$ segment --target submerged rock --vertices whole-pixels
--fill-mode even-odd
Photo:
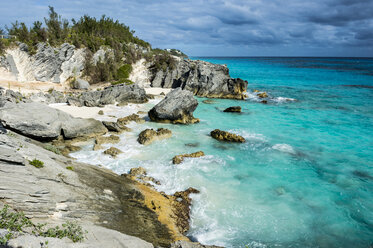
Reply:
[[[213,104],[217,103],[217,102],[211,99],[209,99],[201,101],[206,104]]]
[[[172,136],[172,132],[168,129],[160,128],[155,131],[154,129],[147,129],[142,131],[139,135],[138,139],[137,139],[140,144],[147,145],[151,144],[153,141],[158,140],[169,138]]]
[[[155,72],[151,81],[151,87],[176,88],[180,87],[183,89],[191,91],[194,95],[205,97],[239,99],[245,99],[244,93],[247,91],[247,81],[238,78],[232,79],[229,75],[229,68],[225,65],[220,65],[198,60],[197,61],[180,59],[175,61],[176,65],[173,70],[168,67],[166,71],[160,70]]]
[[[123,174],[120,176],[129,176],[131,179],[136,180],[140,182],[148,183],[151,182],[157,185],[161,185],[160,181],[155,179],[155,178],[148,176],[146,170],[142,167],[138,167],[136,168],[131,168],[129,172],[129,174]],[[150,186],[152,185],[150,184],[149,184]]]
[[[179,164],[183,162],[184,158],[195,158],[200,157],[205,155],[203,151],[199,151],[194,153],[189,154],[175,155],[177,156],[173,157],[172,162],[173,160],[173,164]]]
[[[231,106],[233,107],[229,107],[224,110],[224,112],[232,112],[241,113],[241,107],[239,106]]]
[[[111,157],[116,158],[117,156],[118,155],[122,153],[124,153],[119,149],[114,147],[110,147],[110,148],[104,151],[104,154],[110,155]]]
[[[148,113],[149,117],[152,121],[165,123],[182,124],[187,124],[198,123],[200,119],[194,118],[193,113],[198,105],[198,101],[194,98],[192,93],[188,91],[177,88],[166,95],[166,97],[159,103],[151,109]]]
[[[267,98],[268,96],[269,95],[265,92],[261,92],[263,93],[259,93],[256,95],[260,98]]]
[[[210,135],[215,139],[220,141],[224,141],[235,142],[244,143],[245,141],[245,140],[242,136],[231,133],[217,129],[216,129],[212,131],[211,131]]]

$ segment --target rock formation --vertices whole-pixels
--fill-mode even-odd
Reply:
[[[172,162],[173,160],[173,164],[179,164],[183,162],[184,158],[193,158],[200,157],[205,155],[203,151],[199,151],[194,153],[189,154],[175,155],[177,156],[173,157]]]
[[[210,135],[215,139],[221,141],[235,142],[244,143],[245,141],[245,140],[242,136],[231,133],[217,129],[211,131]]]
[[[128,103],[144,103],[148,101],[145,90],[137,85],[135,84],[131,85],[119,84],[121,85],[110,86],[101,91],[94,91],[84,92],[77,96],[68,97],[67,102],[71,105],[78,106],[97,107],[101,107],[108,104],[123,103],[123,102]]]
[[[193,96],[192,92],[185,90],[180,89],[182,88],[177,88],[166,95],[166,97],[159,103],[151,109],[148,113],[149,117],[152,121],[166,123],[183,124],[187,124],[198,123],[199,119],[194,118],[193,115],[194,110],[197,108],[198,104],[197,100]]]
[[[61,135],[66,139],[71,139],[81,137],[91,137],[105,133],[108,131],[101,122],[93,119],[89,119],[75,118],[59,110],[49,107],[44,104],[32,102],[33,103],[8,103],[0,110],[0,122],[7,128],[13,130],[26,136],[40,140],[52,140]]]
[[[162,128],[160,128],[155,131],[154,129],[147,129],[142,131],[139,135],[138,139],[137,139],[140,144],[147,145],[151,144],[153,141],[158,140],[169,138],[172,136],[172,132],[170,130]]]
[[[187,195],[194,192],[180,193],[176,196],[171,196],[158,192],[152,188],[126,177],[120,176],[106,169],[77,162],[43,148],[44,144],[10,131],[11,135],[0,134],[0,186],[1,190],[0,209],[5,204],[24,213],[36,223],[45,222],[55,225],[68,221],[75,221],[83,224],[83,229],[88,231],[86,240],[82,243],[76,243],[77,247],[151,247],[155,246],[168,247],[175,241],[180,240],[189,241],[182,233],[187,229],[190,207]],[[10,244],[28,245],[44,238],[28,236],[13,240]],[[44,163],[44,168],[37,168],[30,165],[25,161],[37,159]],[[52,243],[66,240],[51,240]],[[75,170],[67,170],[68,165]],[[150,244],[137,238],[152,242]],[[66,246],[61,247],[70,247],[71,242]],[[176,199],[180,198],[180,202]]]
[[[111,157],[115,158],[120,154],[123,152],[119,149],[114,147],[110,147],[110,148],[104,151],[104,154],[110,155]]]
[[[203,97],[220,98],[244,99],[244,94],[247,89],[247,81],[238,78],[233,80],[229,75],[229,70],[227,66],[214,64],[198,60],[196,61],[185,59],[178,59],[174,69],[167,68],[166,71],[160,70],[156,72],[151,80],[151,87],[176,88],[180,87],[183,89],[191,91],[195,95]]]
[[[231,106],[233,107],[229,107],[224,110],[224,112],[233,112],[240,113],[241,111],[241,107],[239,106]]]

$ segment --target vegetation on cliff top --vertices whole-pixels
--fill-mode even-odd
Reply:
[[[3,50],[18,41],[27,44],[30,55],[36,53],[39,42],[49,43],[53,48],[65,43],[73,44],[77,48],[87,48],[85,65],[83,75],[89,78],[90,83],[105,82],[111,81],[115,83],[131,83],[127,77],[123,77],[123,65],[128,73],[131,71],[130,65],[143,57],[154,65],[150,68],[156,71],[169,69],[174,69],[176,62],[172,56],[186,57],[186,55],[180,51],[175,49],[152,49],[150,44],[134,35],[135,31],[131,30],[128,26],[104,15],[99,19],[85,15],[81,17],[77,20],[73,19],[70,21],[64,19],[50,5],[48,16],[43,21],[35,21],[30,28],[23,22],[14,22],[9,27],[5,27],[8,34],[14,36],[12,39],[0,39],[0,55],[5,51]],[[94,62],[92,61],[93,54],[104,47],[110,49],[110,57],[107,53],[102,61]],[[0,34],[4,33],[4,30],[0,29]]]

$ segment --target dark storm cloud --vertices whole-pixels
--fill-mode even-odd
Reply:
[[[156,47],[174,47],[183,49],[190,54],[217,55],[264,55],[264,51],[269,54],[280,55],[313,55],[317,52],[324,55],[353,55],[368,55],[373,56],[372,39],[373,21],[373,0],[286,0],[186,0],[182,1],[168,0],[139,0],[135,1],[123,0],[85,0],[15,0],[3,2],[0,12],[0,27],[17,19],[30,25],[35,18],[41,20],[47,13],[49,5],[53,5],[59,13],[68,19],[77,18],[84,14],[99,17],[103,14],[120,20],[135,30],[137,35],[151,43]]]

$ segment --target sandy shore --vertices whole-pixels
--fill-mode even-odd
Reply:
[[[159,95],[163,92],[164,94],[168,94],[172,89],[164,88],[155,87],[151,87],[149,88],[144,88],[146,92],[146,94]]]

